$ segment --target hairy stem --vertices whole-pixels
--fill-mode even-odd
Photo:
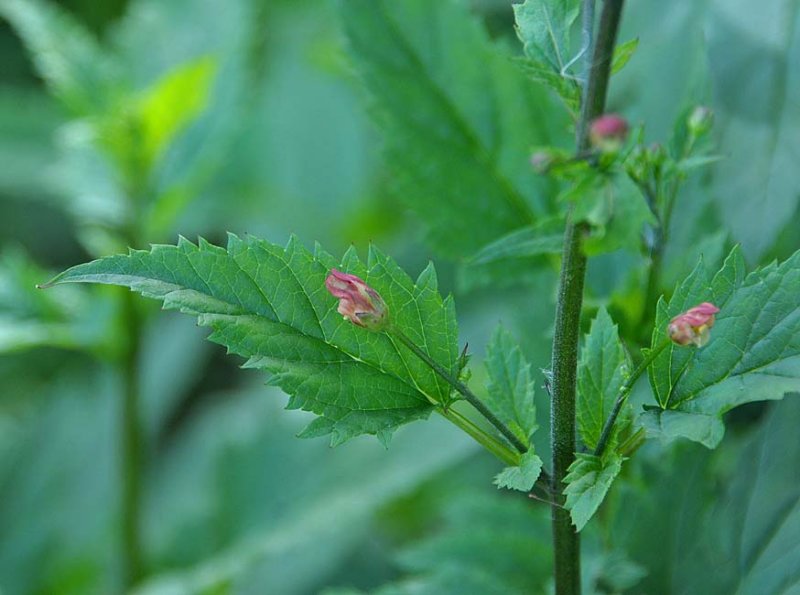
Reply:
[[[446,381],[458,392],[514,446],[520,454],[527,452],[528,448],[477,396],[465,385],[435,361],[402,332],[393,328],[390,333],[399,340],[410,350],[430,367],[437,374]]]
[[[551,486],[554,502],[551,511],[554,553],[555,590],[557,595],[580,595],[580,542],[567,510],[563,508],[562,484],[568,468],[574,462],[576,446],[575,412],[577,356],[586,259],[582,249],[582,240],[587,230],[585,224],[574,222],[571,212],[568,216],[564,239],[555,324],[552,358],[553,376],[551,414],[551,442],[553,454]],[[588,148],[588,131],[590,122],[604,111],[612,57],[624,0],[604,0],[598,32],[588,67],[582,105],[581,116],[577,126],[577,152],[581,153]],[[592,9],[587,5],[594,0],[584,0],[584,11]]]
[[[604,425],[594,453],[597,456],[602,456],[610,438],[615,422],[624,403],[638,378],[643,374],[656,358],[671,342],[668,338],[653,348],[626,380],[620,390],[614,405]]]

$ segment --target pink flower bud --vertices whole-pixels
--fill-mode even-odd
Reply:
[[[387,328],[389,319],[387,306],[379,294],[358,277],[332,269],[325,281],[325,286],[332,295],[340,300],[337,310],[344,318],[357,325],[372,331],[379,332]]]
[[[710,330],[713,326],[715,321],[715,314],[719,312],[719,308],[708,302],[704,302],[673,318],[668,327],[668,334],[671,340],[679,345],[685,346],[691,344],[701,347],[708,343],[710,336]]]
[[[589,133],[592,146],[604,152],[613,152],[619,150],[627,137],[629,128],[626,120],[617,114],[605,114],[592,121]]]

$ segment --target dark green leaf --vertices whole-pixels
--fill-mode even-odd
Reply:
[[[246,367],[263,368],[272,373],[272,382],[291,395],[289,407],[312,411],[320,416],[304,432],[305,437],[332,434],[332,443],[337,444],[361,433],[376,434],[385,442],[397,426],[428,415],[435,404],[447,401],[450,388],[413,354],[382,333],[371,333],[344,320],[336,311],[337,301],[325,290],[324,279],[333,267],[361,276],[382,295],[389,308],[393,322],[445,369],[455,371],[458,356],[455,314],[452,300],[439,297],[435,272],[429,266],[415,283],[391,260],[373,248],[365,267],[351,249],[340,263],[319,248],[313,255],[292,239],[285,249],[251,237],[243,239],[230,235],[227,250],[201,240],[197,246],[182,238],[177,246],[154,246],[151,251],[132,251],[128,256],[114,256],[74,267],[54,279],[53,283],[86,282],[126,285],[148,297],[164,300],[164,306],[199,316],[199,324],[213,328],[210,339],[247,359]]]
[[[429,228],[431,243],[444,254],[459,258],[548,212],[549,181],[536,178],[529,168],[528,151],[532,144],[550,144],[566,130],[566,122],[551,116],[551,100],[542,90],[534,88],[512,62],[508,54],[492,44],[478,23],[455,2],[348,0],[339,3],[352,58],[369,92],[373,116],[384,133],[387,166],[394,176],[395,193],[415,209]]]
[[[781,264],[774,263],[746,275],[741,250],[737,247],[731,253],[718,273],[711,278],[702,262],[678,288],[669,303],[662,299],[658,306],[652,346],[662,342],[669,319],[702,301],[710,301],[720,308],[708,345],[699,349],[670,345],[655,361],[649,371],[651,384],[661,411],[654,409],[647,412],[646,422],[651,434],[669,438],[685,436],[711,447],[716,446],[723,433],[722,414],[738,405],[753,401],[782,398],[784,393],[799,390],[800,384],[800,251]]]

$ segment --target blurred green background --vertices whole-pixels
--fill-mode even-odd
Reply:
[[[498,320],[515,331],[537,369],[547,367],[557,267],[549,261],[524,278],[485,279],[427,240],[425,226],[394,188],[395,164],[382,157],[382,134],[370,117],[370,98],[353,71],[336,3],[321,0],[0,0],[0,284],[0,594],[293,594],[383,589],[387,593],[474,593],[547,592],[550,571],[548,509],[517,494],[497,492],[490,481],[500,465],[440,419],[402,428],[387,451],[374,439],[360,438],[332,450],[325,441],[294,438],[309,419],[301,411],[282,412],[285,397],[209,342],[191,319],[138,299],[131,306],[116,288],[62,287],[43,292],[33,288],[55,272],[95,257],[186,236],[224,244],[227,231],[283,242],[294,232],[309,247],[316,240],[335,253],[375,241],[414,275],[435,258],[443,291],[456,294],[461,338],[478,357]],[[665,292],[687,273],[701,252],[713,265],[733,243],[741,242],[752,266],[799,248],[797,164],[800,160],[800,13],[797,0],[684,0],[668,3],[629,2],[621,39],[640,38],[638,53],[612,84],[611,107],[636,123],[646,122],[646,139],[664,141],[689,105],[710,104],[716,113],[715,139],[725,160],[692,180],[681,193],[663,281]],[[772,459],[743,460],[744,444],[780,435],[797,444],[790,421],[800,422],[800,408],[786,401],[778,414],[757,404],[737,411],[723,447],[711,454],[696,445],[645,448],[584,542],[586,592],[727,593],[719,584],[702,586],[702,562],[724,558],[729,536],[709,532],[709,544],[697,542],[697,529],[727,511],[735,518],[749,518],[733,481],[737,469],[769,464]],[[142,402],[141,575],[133,587],[122,538],[124,358],[134,352]],[[587,305],[608,304],[628,336],[639,336],[642,273],[645,260],[620,250],[591,261]],[[510,1],[458,2],[489,33],[496,50],[510,57],[517,52]],[[781,539],[800,541],[797,485],[788,483],[791,526],[777,528]],[[123,310],[132,306],[138,315],[141,344],[133,350]],[[530,145],[570,142],[567,126],[531,139]],[[760,488],[768,506],[782,480],[766,475]],[[754,580],[758,563],[730,570],[743,582]],[[800,451],[782,446],[785,464],[800,469]],[[753,593],[800,592],[796,581]],[[546,431],[538,432],[537,447],[546,461]],[[549,407],[544,399],[538,406],[545,430]],[[692,472],[707,479],[691,484]]]

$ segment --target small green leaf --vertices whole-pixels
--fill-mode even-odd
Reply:
[[[537,428],[534,400],[534,381],[531,374],[531,367],[510,334],[501,327],[498,326],[488,346],[485,363],[489,376],[488,387],[488,395],[485,399],[485,403],[509,428],[525,445],[530,445],[530,437]]]
[[[615,74],[622,70],[632,57],[638,47],[639,42],[639,38],[637,37],[616,46],[612,59],[611,74]]]
[[[618,336],[618,330],[605,308],[601,308],[591,326],[590,333],[586,336],[579,365],[577,383],[578,390],[577,409],[577,417],[578,425],[584,445],[592,451],[596,448],[605,422],[629,373],[630,366],[627,354]],[[615,425],[614,436],[616,436],[629,418],[629,408],[624,408]]]
[[[642,234],[645,224],[655,222],[653,215],[639,191],[626,176],[613,176],[602,173],[594,175],[588,175],[561,195],[561,199],[575,203],[574,218],[591,224],[591,231],[584,243],[584,249],[589,256],[624,249],[637,253],[642,249]]]
[[[579,12],[579,0],[526,0],[521,4],[513,5],[518,35],[523,44],[525,54],[535,61],[546,65],[554,72],[564,75],[567,65],[572,59],[569,46],[570,32]]]
[[[645,416],[651,433],[667,438],[684,436],[714,448],[725,431],[720,417],[727,411],[743,403],[768,399],[781,399],[785,393],[800,390],[800,251],[781,264],[774,263],[746,275],[742,252],[737,246],[729,255],[720,271],[711,278],[702,262],[678,288],[669,303],[662,299],[657,308],[653,346],[662,341],[669,319],[702,301],[710,301],[720,308],[708,345],[700,349],[670,345],[654,362],[650,369],[650,381],[661,411],[652,410]]]
[[[548,254],[560,254],[562,249],[564,221],[559,218],[543,220],[532,226],[516,230],[483,247],[469,261],[469,265],[482,265],[504,260],[527,258]]]
[[[415,284],[394,262],[372,247],[365,266],[351,248],[340,261],[319,249],[313,255],[292,238],[285,248],[250,237],[241,239],[230,234],[227,250],[200,240],[198,246],[182,238],[176,246],[155,245],[150,251],[133,251],[124,256],[112,256],[68,269],[50,283],[83,282],[123,285],[152,298],[164,300],[164,307],[197,315],[200,324],[214,329],[209,339],[248,359],[244,367],[262,368],[273,374],[270,381],[291,395],[288,408],[312,411],[320,416],[303,434],[307,436],[331,435],[333,445],[363,433],[377,435],[385,444],[390,433],[400,425],[429,415],[436,403],[446,402],[451,388],[415,355],[383,333],[371,333],[344,320],[337,312],[337,301],[325,289],[324,280],[332,267],[360,276],[381,295],[388,306],[393,323],[443,367],[456,373],[458,356],[455,314],[452,300],[440,298],[432,266],[424,271]]]
[[[519,466],[513,467],[507,467],[500,472],[495,478],[494,483],[499,488],[505,488],[527,492],[532,489],[541,472],[543,463],[539,457],[532,451],[528,451],[521,456]]]
[[[600,506],[613,481],[620,472],[623,458],[613,453],[607,454],[602,458],[587,453],[577,453],[576,459],[570,467],[564,481],[568,484],[564,491],[566,498],[565,506],[570,512],[572,521],[578,531],[582,530]]]

